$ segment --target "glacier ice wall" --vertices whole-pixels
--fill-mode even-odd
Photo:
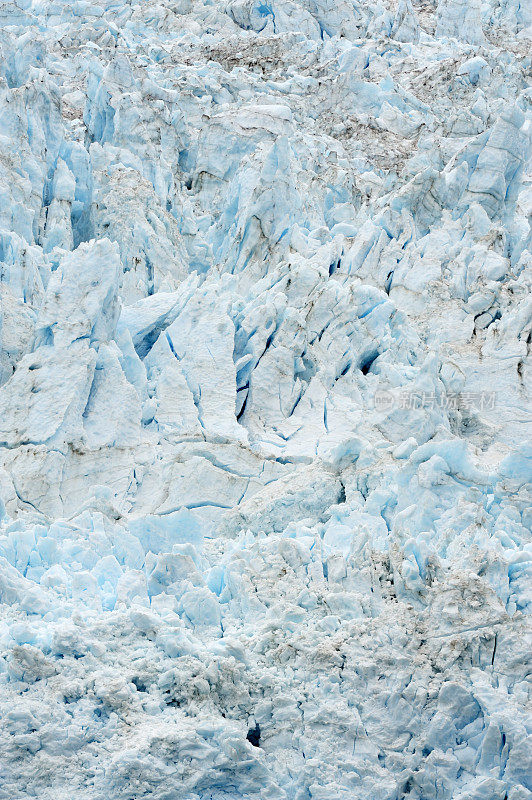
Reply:
[[[13,0],[0,6],[0,800],[531,800],[531,724],[527,715],[532,501],[531,389],[532,243],[530,36],[532,6],[515,0],[276,0]]]

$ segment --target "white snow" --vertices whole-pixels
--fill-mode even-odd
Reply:
[[[521,800],[532,800],[529,695],[532,447],[530,443],[532,307],[530,26],[532,5],[515,0],[103,0],[15,0],[0,7],[0,800]]]

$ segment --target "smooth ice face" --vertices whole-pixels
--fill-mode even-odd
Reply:
[[[530,5],[516,0],[361,0],[176,0],[73,2],[15,0],[0,7],[0,798],[114,800],[530,800],[530,722],[526,712],[532,515],[530,425],[531,367],[531,183]]]

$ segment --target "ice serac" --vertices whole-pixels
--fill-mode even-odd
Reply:
[[[106,238],[82,244],[74,251],[65,254],[49,279],[43,304],[39,311],[37,323],[37,342],[59,346],[67,346],[76,341],[85,340],[88,344],[96,346],[101,342],[107,342],[114,334],[120,311],[118,296],[118,286],[120,263],[116,249]]]
[[[439,0],[437,10],[436,35],[443,37],[450,36],[473,45],[480,45],[486,42],[482,27],[482,5],[480,0]]]
[[[420,36],[420,30],[411,0],[399,0],[391,31],[391,37],[403,42],[411,42],[418,43]]]
[[[527,712],[532,548],[531,446],[532,240],[530,43],[531,5],[517,0],[356,0],[103,0],[99,3],[15,0],[0,7],[0,800],[237,800],[531,800],[531,723]]]

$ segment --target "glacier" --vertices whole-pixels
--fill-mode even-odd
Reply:
[[[531,5],[517,0],[3,0],[0,14],[0,800],[532,800],[530,649],[532,480],[532,177]]]

